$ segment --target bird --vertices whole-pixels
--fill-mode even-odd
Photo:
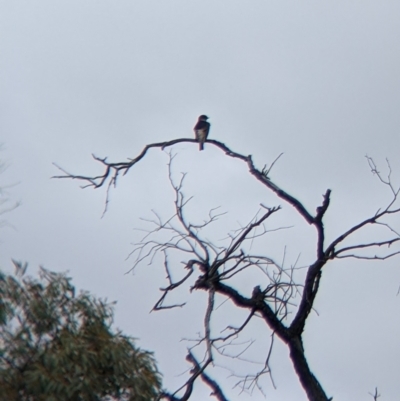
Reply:
[[[208,118],[206,115],[200,115],[196,124],[194,127],[195,136],[196,138],[199,142],[199,149],[201,152],[204,148],[204,143],[206,140],[208,136],[210,128],[210,124],[211,123],[207,122]]]

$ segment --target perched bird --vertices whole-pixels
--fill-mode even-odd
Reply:
[[[206,115],[200,115],[194,129],[196,139],[199,141],[199,149],[200,151],[204,149],[204,143],[206,140],[209,133],[210,128],[210,124],[211,123],[207,122],[208,118]]]

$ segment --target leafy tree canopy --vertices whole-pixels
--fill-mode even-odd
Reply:
[[[113,400],[126,400],[145,401],[154,399],[160,390],[161,380],[152,353],[136,348],[132,338],[111,330],[113,315],[112,305],[95,298],[85,291],[77,295],[70,278],[63,274],[53,272],[40,268],[39,279],[25,276],[27,266],[14,262],[16,269],[16,275],[6,275],[0,271],[0,400],[76,401]]]

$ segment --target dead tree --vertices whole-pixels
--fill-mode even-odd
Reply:
[[[306,268],[302,281],[297,280],[295,264],[287,268],[266,254],[253,253],[247,243],[255,239],[262,240],[267,231],[266,222],[282,208],[278,205],[271,207],[261,205],[259,211],[247,225],[230,234],[222,246],[210,241],[203,234],[204,229],[215,222],[222,215],[216,210],[211,210],[207,219],[202,224],[196,224],[186,219],[185,208],[190,200],[183,193],[184,174],[178,181],[171,173],[171,159],[169,164],[170,181],[175,193],[175,213],[165,221],[157,213],[154,219],[148,221],[153,226],[136,246],[132,253],[135,257],[135,267],[146,260],[152,260],[158,253],[164,256],[164,267],[168,282],[154,308],[158,310],[181,307],[185,304],[168,304],[166,300],[169,294],[195,277],[191,291],[202,290],[209,295],[204,317],[204,333],[188,351],[186,359],[192,366],[189,379],[175,392],[164,391],[158,398],[173,401],[187,401],[192,393],[194,382],[199,378],[211,388],[213,396],[220,401],[227,399],[220,384],[208,375],[218,356],[230,356],[225,354],[226,345],[235,343],[250,322],[256,319],[263,320],[271,337],[270,346],[266,353],[263,366],[256,372],[238,378],[238,383],[243,389],[260,388],[259,381],[263,375],[272,375],[269,362],[274,338],[278,338],[288,347],[292,363],[300,382],[310,401],[326,401],[330,399],[309,366],[303,345],[302,337],[308,317],[312,311],[319,288],[323,269],[335,259],[348,258],[383,260],[399,254],[399,250],[388,248],[400,240],[400,236],[384,219],[400,212],[400,208],[395,205],[399,192],[392,184],[389,173],[387,179],[380,174],[373,160],[367,157],[371,170],[391,192],[390,202],[375,213],[349,228],[328,244],[325,238],[324,216],[329,208],[331,189],[326,190],[321,203],[314,212],[309,211],[299,200],[281,188],[270,179],[271,168],[257,168],[251,157],[233,151],[224,144],[215,140],[207,140],[207,144],[217,147],[228,157],[238,159],[246,165],[251,175],[272,192],[282,201],[294,208],[306,223],[314,228],[316,233],[315,258]],[[72,174],[57,166],[64,173],[55,178],[77,179],[84,182],[84,187],[107,187],[107,202],[110,188],[116,186],[118,177],[126,174],[153,148],[166,149],[178,143],[197,141],[193,139],[182,138],[166,142],[148,144],[138,156],[125,162],[110,163],[106,158],[92,157],[104,167],[103,173],[93,177]],[[212,326],[216,297],[222,297],[237,307],[247,311],[247,316],[239,327],[228,325],[223,333],[215,333]],[[378,225],[386,229],[387,235],[386,239],[348,245],[350,238],[368,227]],[[251,295],[245,296],[234,279],[255,270],[262,273],[262,279],[253,287]],[[172,266],[169,257],[172,252],[179,252],[185,259],[179,280],[173,279],[176,266]],[[196,347],[203,347],[202,357],[196,356]],[[161,238],[157,236],[161,232],[165,235]],[[375,249],[383,250],[375,254]],[[235,359],[239,355],[229,355]]]

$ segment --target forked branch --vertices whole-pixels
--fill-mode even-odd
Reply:
[[[168,284],[161,290],[162,294],[153,310],[167,309],[184,306],[185,302],[169,305],[164,303],[171,292],[185,285],[194,274],[198,277],[190,289],[207,291],[208,299],[204,320],[204,332],[189,351],[186,360],[192,364],[189,380],[174,393],[163,392],[159,398],[171,401],[185,401],[190,398],[195,380],[200,377],[212,390],[212,395],[220,401],[227,401],[221,388],[206,372],[215,363],[214,358],[220,356],[240,359],[253,342],[246,343],[245,349],[236,355],[227,355],[224,351],[226,346],[233,345],[255,318],[263,320],[273,338],[277,336],[288,346],[294,367],[310,401],[329,401],[321,385],[312,372],[308,364],[302,342],[302,336],[308,316],[313,309],[322,276],[322,271],[328,262],[342,258],[375,259],[383,260],[399,254],[399,250],[387,251],[385,249],[399,243],[400,237],[398,232],[383,219],[400,212],[400,208],[394,206],[400,192],[391,182],[391,168],[388,161],[389,174],[383,178],[372,158],[366,157],[372,171],[391,192],[391,198],[387,206],[349,228],[326,246],[325,237],[324,217],[329,208],[331,197],[330,188],[323,195],[323,200],[314,213],[309,212],[300,200],[289,194],[272,181],[269,176],[276,159],[269,168],[257,169],[251,157],[233,151],[223,143],[213,139],[206,142],[223,151],[226,156],[245,162],[250,173],[267,188],[295,209],[307,224],[314,226],[316,233],[315,258],[308,263],[306,273],[302,280],[295,279],[296,267],[292,267],[289,272],[266,252],[262,255],[253,253],[248,245],[250,240],[260,240],[268,231],[265,225],[271,216],[281,210],[280,206],[262,207],[263,213],[258,214],[246,225],[227,237],[224,243],[220,244],[203,236],[203,230],[216,222],[222,214],[209,213],[208,219],[201,223],[190,221],[186,214],[186,206],[191,199],[183,194],[184,173],[177,182],[170,171],[173,157],[170,152],[169,179],[175,194],[175,213],[165,221],[155,213],[156,218],[147,221],[153,226],[131,252],[136,256],[133,268],[145,261],[152,263],[157,254],[162,253]],[[92,157],[103,166],[103,174],[92,177],[72,174],[57,166],[64,173],[54,178],[68,178],[83,181],[86,187],[106,187],[108,192],[112,186],[116,186],[118,177],[121,173],[125,175],[153,148],[165,149],[179,143],[197,143],[196,139],[183,138],[146,145],[136,157],[125,162],[109,163],[106,158]],[[216,312],[214,303],[217,296],[246,311],[248,316],[238,328],[228,323],[229,334],[224,335],[213,333],[213,318]],[[359,242],[351,245],[344,243],[366,227],[379,225],[391,233],[383,240]],[[244,389],[250,382],[252,387],[261,389],[259,382],[260,377],[271,372],[269,364],[273,341],[261,369],[257,373],[243,377],[240,383]],[[236,279],[250,270],[265,273],[253,288],[238,288]],[[184,255],[184,260],[179,268],[167,257],[172,252]],[[201,362],[194,357],[193,348],[201,345],[204,349],[204,357]],[[379,255],[370,255],[376,247],[385,250]],[[167,234],[167,239],[157,237],[160,233]],[[288,323],[289,314],[294,312],[294,318]],[[261,233],[254,231],[261,226]],[[376,389],[375,400],[379,396]],[[176,394],[184,392],[179,398]]]

